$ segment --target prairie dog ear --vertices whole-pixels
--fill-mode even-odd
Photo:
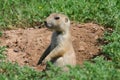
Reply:
[[[65,18],[65,22],[67,23],[68,22],[68,18]]]

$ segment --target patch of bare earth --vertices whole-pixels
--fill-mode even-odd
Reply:
[[[26,29],[22,29],[12,30],[4,31],[4,33],[2,37],[0,39],[2,47],[3,46],[7,46],[7,49],[5,54],[7,55],[7,60],[8,60],[14,63],[15,62],[16,62],[20,65],[28,65],[37,69],[42,70],[45,66],[40,65],[38,66],[36,65],[40,57],[49,44],[50,43],[50,39],[51,35],[52,32],[50,31],[46,28],[35,29],[33,28],[30,28]],[[73,44],[76,54],[77,60],[77,64],[82,64],[85,60],[89,60],[90,59],[94,56],[100,54],[100,45],[101,45],[98,41],[98,39],[102,37],[104,32],[104,28],[103,27],[96,24],[91,23],[81,24],[71,23],[71,29]]]

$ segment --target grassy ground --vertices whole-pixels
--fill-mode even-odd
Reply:
[[[65,0],[67,1],[61,0],[28,0],[0,0],[0,29],[9,29],[17,27],[28,27],[32,26],[35,22],[42,22],[47,15],[53,12],[58,12],[63,13],[69,16],[71,20],[73,20],[77,21],[81,23],[86,22],[94,22],[98,24],[102,25],[106,27],[110,27],[114,29],[115,30],[111,33],[112,32],[106,32],[105,35],[104,39],[109,43],[105,45],[103,45],[103,53],[108,56],[111,60],[107,60],[102,57],[97,57],[91,61],[95,63],[87,62],[86,61],[82,67],[75,66],[77,67],[71,69],[69,73],[59,72],[61,71],[57,68],[53,69],[51,66],[51,71],[43,72],[38,72],[28,67],[20,67],[16,64],[6,63],[4,61],[4,57],[3,52],[5,48],[4,47],[0,47],[0,59],[1,57],[0,64],[0,80],[40,80],[38,79],[45,80],[68,80],[72,79],[79,80],[120,80],[120,31],[119,33],[120,27],[120,1],[118,0],[69,0]],[[1,31],[0,33],[0,37],[2,35]]]

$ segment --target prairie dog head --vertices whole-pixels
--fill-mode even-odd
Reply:
[[[45,23],[46,27],[53,30],[62,32],[68,30],[69,30],[70,25],[70,21],[68,17],[62,14],[53,13],[51,14],[46,18]]]

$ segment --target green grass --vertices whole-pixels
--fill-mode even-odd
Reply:
[[[71,20],[76,21],[82,23],[89,22],[93,22],[102,25],[106,27],[110,27],[114,29],[113,33],[106,32],[104,36],[104,39],[109,43],[103,46],[102,52],[110,58],[112,60],[107,60],[102,57],[98,57],[94,59],[90,62],[85,62],[83,66],[77,66],[74,68],[69,68],[71,69],[69,73],[62,72],[58,69],[60,68],[55,68],[51,67],[51,70],[46,72],[40,72],[28,67],[21,67],[16,64],[13,64],[9,62],[8,63],[4,62],[4,59],[5,55],[3,55],[3,53],[5,49],[4,47],[0,47],[0,80],[62,80],[68,80],[72,79],[79,80],[120,80],[120,76],[119,78],[120,72],[120,25],[120,0],[70,0],[23,0],[0,0],[0,30],[2,29],[6,29],[18,27],[34,27],[34,23],[37,22],[42,22],[50,13],[54,12],[63,13],[69,16]],[[2,36],[2,34],[0,31],[0,36]]]
[[[119,21],[120,13],[120,5],[119,7],[120,1],[118,0],[104,0],[106,1],[98,0],[75,0],[73,1],[69,0],[63,1],[65,0],[50,0],[52,1],[44,0],[28,0],[30,1],[24,0],[1,0],[0,7],[1,11],[0,12],[0,24],[1,28],[11,28],[13,26],[17,26],[26,27],[26,26],[28,27],[35,22],[43,21],[45,17],[49,15],[50,13],[54,12],[63,13],[67,15],[72,19],[70,20],[75,20],[81,22],[85,22],[92,21],[97,23],[100,24],[111,27],[116,27],[118,28],[120,24],[120,19]]]
[[[0,80],[62,80],[60,79],[65,80],[72,80],[70,79],[77,80],[119,80],[120,78],[119,73],[120,75],[120,71],[114,67],[114,63],[110,61],[106,61],[102,58],[104,57],[98,57],[92,60],[94,63],[87,62],[86,61],[82,67],[78,66],[77,66],[74,68],[69,67],[70,69],[70,71],[68,72],[63,72],[58,68],[54,68],[56,67],[51,66],[50,70],[49,70],[45,72],[40,72],[35,70],[31,68],[26,66],[22,67],[21,67],[16,64],[14,64],[7,62],[8,63],[4,62],[5,63],[1,62],[0,63],[0,69],[1,67],[0,74]]]
[[[0,32],[0,38],[2,36],[2,32]]]
[[[96,58],[92,60],[95,63],[85,62],[83,66],[79,67],[81,66],[76,66],[75,68],[71,68],[70,66],[70,71],[68,72],[63,72],[58,68],[56,68],[52,66],[49,71],[44,72],[40,72],[33,69],[29,67],[23,66],[25,67],[21,67],[16,64],[14,64],[7,62],[8,63],[4,62],[0,63],[0,69],[1,67],[0,74],[0,80],[62,80],[60,79],[65,80],[72,80],[70,79],[79,80],[119,80],[120,78],[119,73],[120,75],[120,70],[119,70],[114,67],[114,63],[111,61],[107,61],[102,58],[104,57],[100,57]]]
[[[33,69],[25,66],[23,67],[18,66],[17,64],[13,64],[8,62],[9,63],[3,62],[5,63],[1,62],[3,63],[0,62],[0,68],[2,68],[2,70],[0,72],[0,80],[39,80],[42,74],[41,72],[36,71]]]
[[[71,68],[70,66],[70,71],[69,73],[61,72],[63,73],[58,72],[58,70],[56,70],[56,71],[51,69],[51,71],[46,72],[45,76],[46,79],[44,80],[50,80],[48,79],[53,80],[62,80],[60,79],[67,80],[73,80],[71,79],[76,80],[115,80],[113,79],[118,80],[120,79],[119,75],[120,73],[117,69],[114,69],[116,68],[112,65],[115,65],[110,61],[106,61],[102,58],[104,57],[98,57],[92,60],[94,63],[85,62],[83,66],[82,67],[78,66],[74,67],[76,68]],[[46,76],[47,76],[49,77],[46,78]]]
[[[2,48],[0,45],[0,59],[1,59],[5,58],[5,54],[3,52],[5,51],[5,47],[3,46]]]
[[[103,52],[108,55],[109,55],[110,59],[111,57],[112,59],[120,69],[120,34],[118,32],[114,31],[111,35],[111,33],[109,34],[108,32],[105,36],[105,39],[110,43],[104,46],[103,47]]]

